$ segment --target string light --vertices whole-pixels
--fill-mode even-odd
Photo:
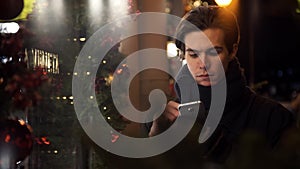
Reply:
[[[201,5],[201,2],[198,0],[196,1],[194,1],[193,6],[197,7]]]
[[[109,85],[112,83],[113,79],[113,75],[110,74],[109,76],[105,78],[106,84]]]
[[[185,11],[187,12],[193,9],[194,8],[198,7],[199,6],[208,6],[208,3],[204,1],[198,0],[188,0],[185,6]]]
[[[86,38],[83,37],[78,39],[82,42],[86,41]]]

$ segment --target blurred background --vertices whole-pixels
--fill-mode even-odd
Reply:
[[[0,163],[3,167],[17,164],[17,168],[36,169],[50,169],[54,168],[71,169],[122,168],[134,168],[138,166],[149,165],[149,161],[139,162],[113,155],[97,146],[84,132],[77,119],[82,118],[90,123],[89,110],[82,112],[82,117],[78,117],[74,111],[72,91],[72,78],[79,73],[73,71],[76,60],[82,48],[89,39],[98,29],[120,17],[130,14],[137,15],[142,12],[163,12],[181,17],[189,10],[202,3],[198,0],[68,0],[0,0],[0,84],[1,118],[5,119],[1,131],[0,155],[4,153],[4,147],[12,143],[16,152],[10,161],[1,156]],[[300,0],[233,0],[227,7],[235,13],[240,24],[241,40],[237,57],[245,69],[248,85],[257,92],[280,102],[290,102],[295,98],[300,88],[300,69],[299,65],[300,33]],[[159,35],[145,34],[124,39],[108,52],[99,67],[96,78],[91,84],[95,87],[97,98],[92,97],[88,99],[96,99],[99,104],[99,108],[109,123],[118,131],[133,137],[146,137],[139,124],[131,122],[122,117],[113,105],[110,90],[111,81],[115,78],[113,74],[121,61],[135,51],[148,48],[159,48],[167,51],[162,60],[166,67],[172,71],[178,70],[182,64],[177,55],[177,50],[169,37]],[[148,94],[154,88],[161,88],[169,98],[175,97],[172,89],[173,79],[164,72],[154,69],[140,72],[133,80],[130,85],[130,98],[134,106],[141,111],[149,108]],[[106,36],[101,45],[108,45],[120,40],[119,27]],[[118,68],[118,79],[127,78],[130,67],[124,65]],[[27,128],[27,135],[20,131],[14,132],[19,124]],[[173,33],[174,29],[168,25],[166,20],[164,30]],[[8,119],[18,120],[21,124],[7,123]],[[115,132],[112,136],[112,141],[117,141],[119,135]],[[17,145],[17,139],[22,139],[25,144]],[[218,4],[212,0],[207,0],[209,4]],[[94,56],[86,56],[87,61]],[[85,76],[89,76],[91,72],[86,72]],[[155,24],[155,20],[148,23]]]

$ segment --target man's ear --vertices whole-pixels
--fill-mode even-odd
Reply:
[[[238,45],[239,44],[235,43],[233,45],[232,51],[230,55],[230,60],[231,60],[236,56],[238,49]]]

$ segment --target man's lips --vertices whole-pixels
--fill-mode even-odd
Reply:
[[[206,73],[207,74],[196,74],[196,77],[208,77],[210,76]]]

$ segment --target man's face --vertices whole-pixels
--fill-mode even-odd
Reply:
[[[224,77],[224,71],[226,72],[229,62],[233,59],[234,55],[232,54],[230,55],[226,47],[225,42],[225,35],[222,29],[216,28],[210,28],[203,31],[192,32],[187,34],[184,39],[186,47],[185,56],[188,68],[190,72],[198,84],[204,86],[211,86],[216,84],[221,81]]]

